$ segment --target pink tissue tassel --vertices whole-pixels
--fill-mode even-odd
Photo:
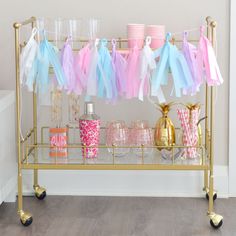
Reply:
[[[223,83],[223,79],[217,62],[215,53],[211,43],[206,36],[203,35],[205,27],[201,25],[200,30],[200,34],[201,34],[197,50],[197,55],[196,55],[198,70],[198,82],[202,84],[202,78],[205,73],[206,79],[206,81],[209,86],[215,86],[220,85]]]

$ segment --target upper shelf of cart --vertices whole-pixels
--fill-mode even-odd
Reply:
[[[18,30],[23,26],[25,26],[31,24],[33,28],[36,25],[37,19],[36,17],[32,17],[22,22],[15,22],[12,26],[16,29],[14,30]],[[217,24],[218,23],[209,16],[207,16],[206,19],[208,29],[212,29],[216,28]],[[121,50],[121,49],[125,52],[129,48],[122,48],[121,44],[123,43],[127,43],[129,39],[125,38],[120,38],[120,37],[116,39],[116,40],[119,46],[118,48]],[[182,42],[183,41],[182,39],[178,39],[174,36],[172,36],[170,42],[173,44],[177,44]],[[85,43],[89,42],[89,39],[81,38],[76,40],[74,40],[81,43]],[[194,43],[196,43],[200,40],[197,38],[193,39],[188,39],[188,41]],[[25,43],[24,43],[20,45],[22,46],[20,47],[25,47]],[[108,42],[111,42],[112,39],[108,40]],[[48,41],[54,41],[52,40],[48,39],[50,40]]]

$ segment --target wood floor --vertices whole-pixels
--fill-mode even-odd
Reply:
[[[45,200],[40,201],[33,197],[24,197],[24,209],[29,211],[33,214],[34,220],[32,225],[28,227],[22,227],[16,214],[16,204],[10,203],[5,203],[0,206],[0,236],[73,236],[156,236],[184,236],[199,235],[203,236],[214,235],[232,236],[236,235],[236,198],[226,199],[217,199],[215,207],[217,213],[224,215],[224,224],[220,230],[216,230],[212,229],[206,216],[207,206],[207,200],[199,198],[152,198],[130,197],[89,197],[67,196],[48,196]]]

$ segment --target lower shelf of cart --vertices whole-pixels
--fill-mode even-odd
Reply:
[[[152,164],[96,164],[90,165],[86,164],[45,164],[41,163],[39,164],[22,164],[22,169],[32,169],[53,170],[177,170],[190,171],[205,170],[209,170],[209,166],[207,165],[179,165],[171,164],[173,165]]]
[[[154,169],[172,170],[176,169],[177,170],[201,170],[208,169],[208,163],[203,156],[203,153],[199,151],[195,158],[190,158],[185,156],[183,149],[177,149],[173,151],[164,150],[160,151],[155,148],[150,148],[147,150],[145,150],[144,157],[139,149],[130,149],[127,153],[120,156],[119,153],[115,152],[115,156],[112,155],[107,148],[103,148],[99,149],[98,156],[95,158],[83,158],[82,154],[82,150],[79,148],[74,148],[68,149],[67,157],[61,157],[57,156],[51,157],[50,154],[50,148],[46,148],[36,147],[31,153],[24,161],[22,167],[26,169],[38,168],[43,169],[112,169],[139,169],[156,170]],[[37,159],[33,158],[37,155]]]

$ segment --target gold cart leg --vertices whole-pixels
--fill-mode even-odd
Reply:
[[[205,123],[205,147],[209,152],[210,147],[210,143],[209,126],[209,88],[207,84],[206,83],[205,94],[205,118],[206,116]],[[209,183],[208,179],[210,178],[209,174],[209,170],[204,170],[204,184],[203,191],[205,191],[206,195],[206,199],[210,200],[209,199]],[[211,24],[212,20],[210,16],[209,15],[206,19],[207,25],[207,37],[211,42],[212,38],[212,29]],[[213,200],[215,200],[217,199],[217,195],[216,191],[213,191]],[[208,157],[210,156],[210,153],[207,153]]]
[[[35,194],[36,198],[40,200],[43,200],[46,196],[46,190],[45,188],[40,186],[38,183],[38,169],[34,169],[34,183],[33,187]],[[37,164],[38,162],[38,150],[36,147],[34,150],[34,163]],[[34,145],[36,145],[35,143]]]
[[[208,175],[208,170],[204,170],[204,185],[203,192],[204,190],[207,194],[208,188],[209,190],[208,180],[209,176]]]
[[[214,178],[213,171],[211,171],[209,182],[209,200],[208,215],[210,219],[210,223],[213,228],[217,229],[221,227],[223,223],[223,216],[220,215],[215,213],[214,211],[214,207],[213,192]]]
[[[213,140],[214,142],[213,135],[214,119],[214,87],[211,87],[211,129],[210,153],[210,167],[209,186],[209,190],[208,195],[209,193],[209,198],[208,215],[210,219],[210,223],[213,228],[217,229],[221,227],[223,223],[223,218],[222,216],[215,213],[214,210],[214,202],[213,198],[214,190],[214,164],[213,166],[214,160],[214,155]]]
[[[209,150],[208,143],[209,145],[208,138],[208,125],[209,107],[209,89],[206,83],[205,94],[205,118],[206,116],[205,123],[205,146],[206,150]],[[207,195],[207,192],[209,188],[208,177],[209,179],[209,174],[208,170],[204,170],[204,186],[203,191],[205,191]],[[209,15],[206,19],[207,25],[207,36],[209,40],[210,38],[210,26],[211,18]]]
[[[204,170],[204,185],[203,190],[206,194],[206,198],[208,198],[207,195],[208,197],[209,185],[209,170]],[[209,144],[208,146],[209,140],[210,139],[206,138],[208,136],[208,132],[206,128],[205,132],[207,133],[205,139],[205,150],[209,151],[207,150],[209,150]],[[206,153],[204,157],[205,159],[204,158],[205,164],[207,160],[208,162],[209,157],[209,153]]]
[[[213,213],[213,188],[214,182],[213,169],[210,170],[209,183],[209,190],[208,192],[209,196],[209,200],[208,213],[209,215],[212,211]]]
[[[21,166],[19,166],[18,169],[18,213],[20,217],[20,222],[21,220],[22,225],[27,226],[28,226],[33,222],[33,218],[31,214],[27,212],[23,211],[23,204],[22,187],[22,175]]]
[[[25,226],[29,226],[32,222],[33,220],[32,215],[28,213],[23,211],[23,205],[22,186],[22,182],[21,153],[21,147],[20,126],[20,111],[21,107],[20,100],[20,82],[19,74],[20,70],[19,65],[20,50],[19,45],[19,30],[20,24],[16,23],[14,24],[15,32],[15,53],[16,73],[16,114],[17,137],[17,145],[18,165],[18,215],[19,213],[21,223]]]
[[[34,169],[34,183],[33,187],[36,188],[34,187],[38,186],[38,169]],[[36,161],[33,162],[36,163]]]
[[[39,187],[38,180],[38,169],[34,169],[34,183],[33,187],[35,192],[35,196],[40,200],[44,199],[46,196],[46,189],[40,186]],[[34,136],[34,145],[37,145],[37,130],[38,132],[37,125],[37,97],[36,93],[33,93],[33,118]],[[38,164],[38,150],[36,147],[34,150],[34,163]],[[34,20],[32,23],[32,27],[33,29],[36,25],[36,23]],[[34,85],[34,91],[35,89],[35,83]]]
[[[21,168],[22,167],[18,166],[18,213],[22,212],[23,207],[23,203],[22,188],[22,175]]]
[[[38,169],[34,169],[34,183],[33,187],[35,192],[35,196],[40,200],[43,200],[46,196],[46,189],[40,186],[39,187],[38,180]],[[33,95],[33,116],[34,134],[34,145],[37,145],[37,98],[35,92]],[[35,146],[34,151],[34,163],[37,164],[38,164],[38,150]]]
[[[209,187],[209,200],[208,215],[210,219],[210,223],[213,228],[217,229],[221,227],[223,223],[223,216],[219,215],[214,212],[214,202],[213,198],[214,190],[214,124],[215,120],[214,113],[215,113],[214,109],[215,104],[214,103],[214,87],[211,87],[211,92],[210,97],[211,95],[210,110],[210,136],[210,148],[209,146],[210,168]],[[215,34],[216,22],[212,21],[210,25],[211,27],[211,32],[212,44],[214,48],[215,40]]]
[[[46,189],[42,187],[38,184],[38,169],[34,169],[34,183],[33,187],[35,192],[35,197],[36,195],[37,199],[42,200],[46,197]],[[36,95],[34,92],[33,97],[33,115],[34,133],[34,145],[37,145],[37,104]],[[38,162],[38,149],[36,148],[34,148],[34,163],[37,164]]]
[[[34,182],[33,186],[34,190],[35,190],[36,187],[39,186],[38,183],[38,169],[34,169],[33,171],[34,175],[33,174]],[[34,155],[33,153],[34,157],[34,163],[37,164],[38,162],[38,152],[37,148],[34,148]],[[35,142],[34,140],[34,145],[37,145],[37,141]],[[35,130],[34,133],[35,135]]]

